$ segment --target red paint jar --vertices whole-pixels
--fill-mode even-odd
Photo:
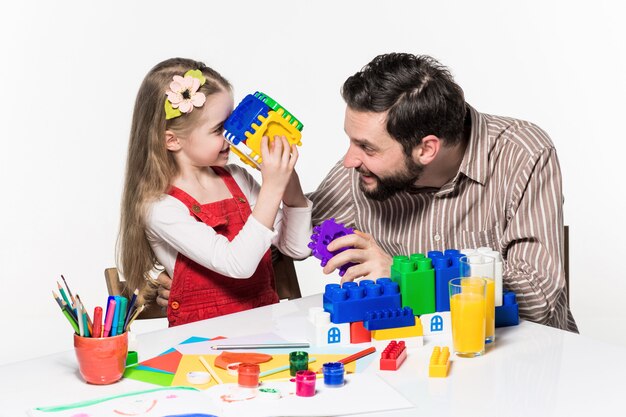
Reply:
[[[239,387],[254,388],[258,387],[259,381],[260,368],[258,364],[244,363],[240,363],[238,369],[238,383]]]
[[[296,395],[303,397],[310,397],[314,396],[315,392],[315,387],[317,376],[315,372],[307,370],[296,371]]]

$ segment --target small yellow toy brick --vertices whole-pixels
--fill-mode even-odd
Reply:
[[[449,358],[450,355],[448,346],[442,348],[435,346],[431,355],[429,367],[429,377],[436,377],[443,378],[447,377],[448,372],[450,363]]]

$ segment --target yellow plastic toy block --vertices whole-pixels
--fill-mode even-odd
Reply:
[[[448,372],[450,363],[449,358],[450,355],[448,346],[442,348],[435,346],[431,355],[429,367],[429,377],[436,377],[443,378],[447,377]]]
[[[277,136],[285,136],[290,144],[301,146],[301,140],[302,134],[297,128],[299,122],[295,117],[285,113],[284,109],[280,108],[275,111],[269,111],[267,118],[261,116],[257,117],[262,124],[258,125],[253,123],[251,126],[255,133],[245,132],[246,139],[244,143],[240,143],[236,146],[231,147],[231,151],[242,159],[240,160],[257,169],[262,162],[262,158],[260,154],[261,144],[261,140],[263,136],[267,136],[272,140]]]
[[[417,319],[415,321],[415,325],[411,326],[404,327],[375,330],[371,331],[372,338],[378,340],[402,339],[406,338],[417,337],[423,337],[423,329],[422,325],[421,320]]]

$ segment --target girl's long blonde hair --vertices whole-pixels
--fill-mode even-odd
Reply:
[[[188,70],[200,69],[207,80],[198,90],[204,93],[208,100],[211,95],[223,90],[230,91],[231,87],[228,81],[219,74],[201,62],[182,58],[173,58],[162,62],[153,67],[144,79],[139,89],[134,108],[129,141],[124,187],[121,205],[121,218],[117,249],[118,268],[126,280],[127,293],[140,289],[140,301],[152,301],[156,295],[156,286],[146,277],[157,261],[147,239],[145,223],[147,205],[166,193],[178,169],[172,154],[166,149],[165,131],[170,130],[181,135],[192,130],[200,112],[196,111],[166,121],[164,106],[166,98],[166,92],[175,75],[183,76]]]

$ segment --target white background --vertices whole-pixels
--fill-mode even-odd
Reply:
[[[71,330],[50,295],[61,273],[90,308],[107,300],[103,269],[113,265],[128,134],[135,95],[142,78],[153,65],[169,57],[180,56],[202,60],[222,73],[235,86],[235,101],[256,90],[264,91],[289,109],[305,124],[299,171],[305,191],[312,191],[348,146],[343,130],[344,105],[338,92],[343,81],[378,54],[397,51],[432,55],[451,68],[467,99],[479,111],[531,120],[547,130],[556,145],[564,176],[565,218],[571,233],[571,306],[582,334],[626,346],[623,304],[626,283],[621,265],[625,251],[623,171],[626,65],[624,9],[620,1],[420,1],[228,1],[149,1],[34,1],[4,2],[0,9],[0,95],[2,200],[0,205],[1,325],[0,364],[69,349],[72,345]],[[318,292],[337,277],[324,277],[314,258],[297,265],[304,295]],[[138,322],[135,330],[143,331],[166,324]]]

